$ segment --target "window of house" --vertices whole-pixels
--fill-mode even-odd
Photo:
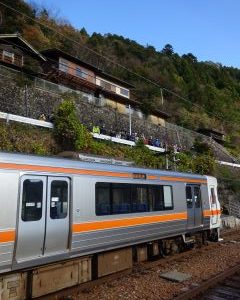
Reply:
[[[88,75],[88,73],[84,70],[79,67],[76,67],[76,76],[79,77],[86,79],[87,79]]]
[[[67,73],[68,73],[69,68],[68,63],[69,62],[61,58],[59,60],[59,70],[64,72]]]
[[[129,97],[129,90],[122,88],[120,88],[120,94],[125,96],[128,97]]]
[[[6,50],[3,50],[3,60],[6,62],[13,63],[14,61],[14,53],[10,52]]]
[[[111,85],[111,91],[116,93],[116,86],[115,85]]]

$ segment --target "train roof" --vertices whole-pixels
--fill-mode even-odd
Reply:
[[[54,157],[42,156],[25,154],[2,152],[0,152],[0,164],[3,163],[40,166],[53,167],[72,169],[85,169],[98,171],[121,172],[134,173],[138,173],[150,175],[157,175],[179,177],[185,178],[202,179],[206,179],[207,176],[198,174],[170,171],[154,169],[145,168],[133,166],[124,166],[102,163],[86,162],[72,159],[68,159],[60,157]]]

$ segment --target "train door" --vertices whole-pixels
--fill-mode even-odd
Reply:
[[[202,225],[202,212],[201,195],[200,186],[196,185],[186,185],[186,198],[187,202],[188,222],[188,228],[198,227]]]
[[[62,253],[68,251],[69,231],[69,210],[70,188],[70,180],[67,178],[58,177],[36,176],[26,175],[21,178],[19,216],[16,251],[16,260],[19,262],[58,253]]]
[[[210,198],[211,212],[212,214],[211,218],[211,222],[213,225],[217,223],[218,219],[218,215],[217,212],[218,212],[217,208],[217,204],[216,187],[214,186],[210,186]]]
[[[46,232],[45,243],[44,254],[48,254],[56,252],[63,252],[68,249],[69,227],[69,199],[70,197],[69,192],[70,182],[68,178],[50,177],[48,178],[47,199],[46,224]]]
[[[23,176],[21,179],[19,217],[17,243],[16,257],[17,261],[40,257],[43,255],[43,249],[45,234],[45,222],[46,200],[46,195],[47,177],[41,176]]]

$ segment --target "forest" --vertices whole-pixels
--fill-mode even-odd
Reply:
[[[193,53],[187,53],[181,56],[175,52],[173,47],[170,43],[164,46],[162,50],[158,51],[151,45],[141,45],[130,39],[110,33],[103,34],[95,33],[89,35],[85,28],[76,29],[67,21],[55,15],[50,11],[33,3],[29,4],[21,0],[14,0],[14,12],[6,6],[13,6],[13,0],[1,0],[0,9],[2,16],[2,23],[0,27],[0,33],[21,33],[24,38],[39,50],[51,48],[59,48],[109,73],[133,84],[135,88],[132,92],[133,97],[141,103],[141,108],[147,115],[156,108],[171,115],[170,122],[195,130],[202,128],[211,128],[225,133],[227,138],[225,146],[234,153],[238,152],[240,141],[239,135],[240,131],[240,70],[236,68],[223,66],[221,63],[209,61],[199,61]]]

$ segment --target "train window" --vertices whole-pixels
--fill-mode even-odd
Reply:
[[[159,211],[173,209],[173,203],[172,188],[171,186],[149,185],[146,184],[142,185],[138,184],[116,183],[96,183],[96,215],[110,215],[114,214],[137,213],[151,211]]]
[[[31,221],[37,221],[41,219],[42,217],[42,212],[43,190],[43,182],[42,180],[34,179],[27,179],[23,182],[22,203],[22,209],[21,214],[22,220],[26,222]]]
[[[131,188],[130,190],[131,185],[129,184],[119,184],[113,183],[112,186],[112,213],[115,214],[119,214],[130,213],[131,211]]]
[[[110,196],[110,184],[108,183],[97,183],[96,186],[96,214],[99,215],[108,215],[111,213]]]
[[[192,194],[192,190],[191,186],[186,186],[186,194],[187,208],[192,208],[193,206]]]
[[[162,186],[152,185],[150,186],[149,187],[149,199],[150,211],[159,211],[164,210],[164,205],[163,192],[163,188]]]
[[[132,189],[131,187],[132,192],[131,197],[132,195],[132,212],[144,212],[148,211],[148,200],[147,191],[147,187],[143,185],[132,185]]]
[[[211,187],[211,204],[216,204],[216,196],[214,187]]]
[[[67,217],[68,209],[68,184],[66,181],[60,180],[53,180],[51,183],[51,191],[50,210],[50,215],[51,219],[63,219]]]
[[[169,209],[173,208],[172,190],[172,187],[170,186],[163,186],[164,202],[164,207],[165,209]]]

